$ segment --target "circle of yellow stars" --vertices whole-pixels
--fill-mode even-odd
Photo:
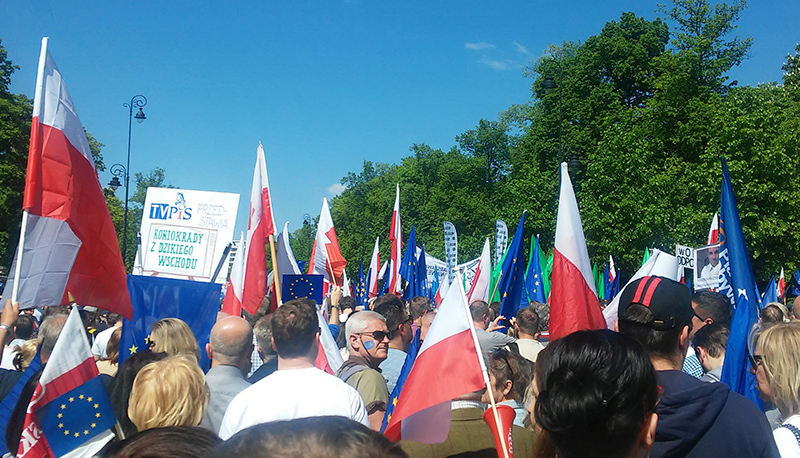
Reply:
[[[291,297],[300,298],[308,298],[314,295],[315,289],[312,283],[306,279],[302,278],[293,280],[288,286],[289,288],[289,293]],[[309,289],[308,290],[308,295],[303,296],[299,296],[295,293],[294,288],[298,284],[302,285],[307,284]]]
[[[71,435],[76,438],[80,437],[81,433],[85,436],[89,436],[90,429],[85,429],[82,431],[76,431],[72,432],[68,429],[66,429],[63,422],[58,422],[58,428],[63,429],[63,433],[66,437]],[[89,403],[93,403],[92,407],[97,411],[100,407],[98,403],[94,403],[93,397],[80,394],[78,397],[78,401],[85,401]],[[64,412],[60,412],[56,415],[58,419],[62,419],[64,415]],[[72,396],[67,399],[69,403],[75,402],[76,398]],[[65,410],[67,406],[66,404],[60,404],[60,410]],[[93,422],[89,425],[91,429],[96,428],[97,424]],[[96,411],[95,416],[95,418],[101,418],[101,413]]]

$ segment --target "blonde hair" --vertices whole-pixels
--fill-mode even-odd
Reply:
[[[763,366],[767,376],[771,396],[784,418],[800,413],[800,354],[796,351],[800,346],[800,322],[796,321],[775,324],[760,333],[757,345],[761,352]]]
[[[132,386],[128,408],[128,416],[139,431],[154,428],[173,426],[196,426],[200,424],[203,413],[208,403],[209,393],[203,374],[195,359],[188,355],[180,354],[147,364],[137,375]]]
[[[164,352],[169,355],[188,354],[193,355],[198,361],[200,357],[200,350],[194,335],[188,325],[183,321],[177,318],[164,318],[153,324],[150,336],[153,345],[152,352]]]
[[[19,371],[24,372],[30,364],[34,357],[38,346],[38,341],[35,339],[25,341],[22,345],[15,345],[12,351],[16,352],[13,361],[15,368]]]

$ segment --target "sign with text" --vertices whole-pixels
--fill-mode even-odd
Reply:
[[[135,272],[142,275],[203,281],[210,281],[227,245],[232,241],[239,200],[239,194],[150,187],[147,193],[142,217],[141,234],[142,239]],[[217,278],[217,283],[225,283],[229,263],[225,262]]]
[[[694,269],[695,265],[694,253],[694,249],[691,247],[679,245],[676,245],[676,256],[678,260],[678,266],[681,268]]]

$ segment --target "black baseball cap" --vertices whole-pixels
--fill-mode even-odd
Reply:
[[[649,308],[654,316],[651,326],[657,330],[678,329],[690,324],[694,313],[691,303],[691,292],[687,286],[668,278],[656,276],[646,276],[627,285],[620,298],[618,310],[619,319],[632,304],[638,304]]]

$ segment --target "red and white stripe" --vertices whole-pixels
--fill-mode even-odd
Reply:
[[[607,328],[601,311],[592,273],[592,268],[588,253],[577,203],[568,173],[566,163],[561,164],[561,181],[556,230],[553,268],[551,278],[551,286],[550,339],[554,340],[579,330]]]
[[[435,296],[434,301],[438,309],[441,304],[444,297],[446,297],[450,287],[449,275],[447,274],[440,277],[440,285],[438,290]]]
[[[339,286],[343,286],[343,273],[347,262],[342,256],[326,197],[324,197],[319,218],[316,236],[312,250],[311,259],[308,272],[310,274],[320,274],[324,275],[326,281]]]
[[[613,282],[616,277],[616,272],[614,263],[613,258],[610,254],[609,256],[609,282]]]
[[[243,285],[240,279],[244,278],[244,274],[246,258],[246,249],[244,233],[242,233],[239,240],[236,253],[234,258],[229,280],[223,302],[221,311],[233,316],[241,316],[242,304],[241,298]],[[269,284],[272,283],[270,278]]]
[[[779,298],[783,298],[786,291],[786,284],[784,270],[785,269],[781,268],[780,276],[777,284],[778,296]]]
[[[489,298],[491,278],[491,256],[489,239],[487,238],[484,245],[477,268],[468,294],[467,295],[469,304],[475,300],[479,300],[488,301]]]
[[[394,413],[388,422],[385,434],[390,440],[406,439],[428,444],[441,443],[447,438],[450,427],[452,399],[481,389],[486,383],[483,360],[478,351],[478,345],[465,293],[458,278],[442,302],[419,352],[399,397]]]
[[[368,279],[367,289],[369,298],[374,298],[378,296],[378,280],[380,268],[379,249],[379,238],[377,236],[368,271],[367,277]]]
[[[708,236],[707,240],[707,244],[710,245],[719,243],[719,222],[718,213],[715,213],[713,217]]]
[[[399,183],[396,186],[396,197],[392,214],[392,218],[390,230],[390,241],[392,242],[390,262],[390,275],[389,292],[398,295],[402,295],[402,289],[399,272],[400,268],[402,253],[402,234],[400,213],[399,200]]]

